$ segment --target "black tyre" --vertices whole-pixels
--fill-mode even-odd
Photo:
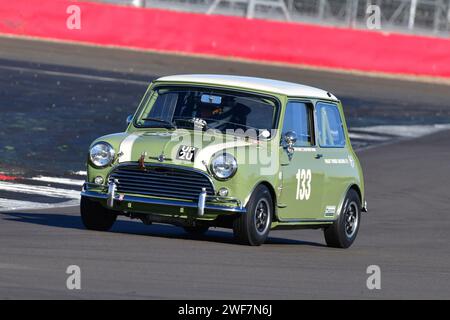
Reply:
[[[90,230],[103,231],[107,231],[111,229],[117,218],[117,214],[112,211],[107,209],[102,206],[97,202],[92,201],[85,197],[81,197],[80,210],[82,221],[85,227]]]
[[[189,234],[195,236],[199,236],[204,234],[208,231],[209,227],[207,226],[187,226],[182,228]]]
[[[272,221],[273,209],[273,200],[267,187],[260,185],[254,191],[247,205],[247,213],[241,215],[233,221],[233,228],[234,236],[239,243],[254,246],[258,246],[264,243],[268,236]]]
[[[328,246],[338,248],[349,248],[355,240],[359,231],[361,216],[361,201],[358,194],[355,190],[351,189],[347,194],[342,211],[337,220],[331,226],[324,230],[325,239]]]

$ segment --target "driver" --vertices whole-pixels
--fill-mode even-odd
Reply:
[[[199,107],[197,110],[197,117],[203,119],[209,119],[214,118],[219,115],[223,113],[223,108],[219,105],[210,104],[204,103],[200,103]]]

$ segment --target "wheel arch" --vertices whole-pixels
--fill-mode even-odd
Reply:
[[[349,187],[347,192],[351,190],[352,190],[356,191],[360,199],[361,203],[363,203],[363,199],[362,194],[360,187],[356,184],[353,184]]]
[[[272,217],[273,221],[277,219],[277,196],[275,190],[275,189],[271,183],[265,180],[256,183],[249,194],[245,200],[244,206],[246,206],[248,203],[255,190],[258,186],[263,185],[268,189],[271,195],[273,204],[273,210]]]
[[[354,190],[358,195],[360,199],[361,203],[362,206],[363,204],[363,197],[361,189],[358,184],[354,183],[353,183],[348,186],[341,199],[341,201],[338,208],[336,219],[339,218],[345,204],[344,202],[348,193],[350,190]]]

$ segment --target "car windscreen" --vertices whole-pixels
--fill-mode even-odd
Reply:
[[[278,103],[275,98],[268,96],[210,88],[188,87],[159,87],[149,92],[143,101],[143,105],[135,123],[136,127],[154,127],[191,128],[197,126],[208,129],[214,129],[223,132],[229,132],[229,130],[242,130],[255,129],[259,131],[275,129],[278,109]]]

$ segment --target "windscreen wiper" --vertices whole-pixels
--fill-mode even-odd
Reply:
[[[177,127],[174,123],[170,121],[157,118],[154,118],[150,117],[148,118],[144,118],[140,120],[147,121],[153,121],[166,124],[169,128],[177,129]]]

